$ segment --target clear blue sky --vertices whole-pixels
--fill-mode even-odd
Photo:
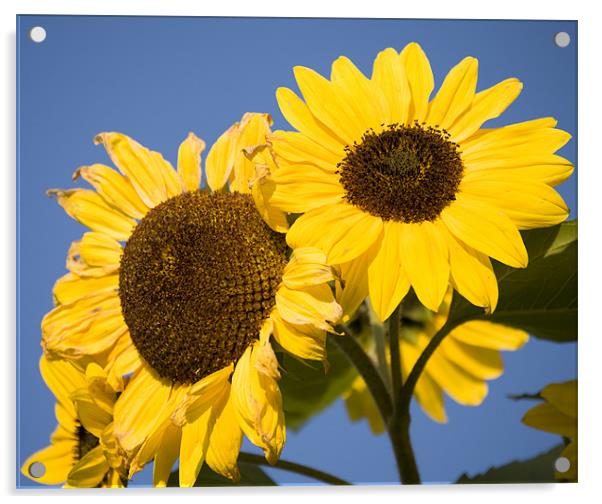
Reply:
[[[479,89],[514,75],[524,82],[523,94],[494,125],[551,115],[559,119],[559,126],[577,136],[576,52],[577,27],[575,22],[285,19],[25,16],[18,19],[19,139],[19,265],[17,466],[36,449],[46,446],[54,426],[53,399],[38,373],[40,320],[52,306],[51,287],[63,272],[68,244],[80,237],[83,228],[65,215],[58,205],[44,196],[47,188],[72,186],[71,173],[80,165],[108,161],[101,148],[91,144],[95,133],[108,130],[125,132],[175,162],[178,145],[191,130],[210,144],[246,111],[272,112],[276,128],[288,127],[278,110],[273,92],[279,86],[294,87],[292,66],[306,65],[328,75],[331,62],[340,55],[347,55],[367,74],[378,51],[389,46],[401,49],[407,42],[418,41],[428,54],[438,86],[449,69],[467,54],[480,59]],[[448,400],[449,424],[437,425],[415,408],[412,430],[420,470],[425,482],[453,481],[463,472],[475,473],[517,458],[530,457],[557,444],[559,438],[521,426],[520,417],[532,404],[507,400],[506,394],[537,390],[548,383],[576,377],[576,344],[554,345],[533,339],[521,351],[505,355],[506,375],[490,384],[490,395],[480,408],[461,407]],[[397,476],[387,438],[372,436],[365,422],[350,424],[340,400],[295,434],[291,431],[282,457],[311,465],[358,483],[394,482]],[[572,209],[571,217],[577,217],[576,175],[559,189]],[[41,24],[47,31],[47,40],[36,45],[27,38],[30,27]],[[557,31],[568,31],[574,42],[566,49],[556,47],[552,39]],[[306,481],[288,473],[269,471],[281,484]],[[576,162],[576,137],[561,153]],[[148,484],[151,478],[147,470],[135,479],[134,484]],[[18,474],[19,486],[36,485]]]

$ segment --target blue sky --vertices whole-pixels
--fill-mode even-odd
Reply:
[[[80,236],[84,228],[66,216],[56,203],[45,196],[47,188],[72,186],[71,175],[79,165],[108,161],[101,148],[91,144],[94,134],[108,130],[124,132],[175,162],[178,145],[191,130],[210,144],[246,111],[272,113],[276,130],[288,127],[277,107],[274,92],[279,85],[295,88],[291,67],[303,64],[328,75],[332,60],[346,54],[368,75],[376,52],[390,46],[400,49],[411,40],[420,43],[429,57],[438,86],[452,65],[469,54],[479,59],[479,89],[514,75],[524,83],[523,93],[501,118],[489,124],[498,125],[551,115],[575,137],[560,153],[576,163],[577,104],[576,85],[577,25],[567,21],[491,21],[296,19],[27,16],[18,18],[18,220],[18,414],[17,465],[34,451],[45,446],[54,427],[53,398],[38,374],[40,320],[52,306],[51,289],[55,280],[65,272],[64,263],[68,245]],[[433,483],[455,480],[462,472],[476,473],[517,458],[530,457],[557,444],[557,437],[521,426],[520,419],[530,403],[509,401],[506,394],[538,390],[548,383],[576,377],[576,345],[547,343],[532,339],[520,352],[505,354],[506,374],[490,384],[490,394],[480,408],[469,408],[447,401],[449,423],[442,426],[431,421],[414,406],[412,432],[423,481]],[[373,437],[365,422],[350,423],[340,400],[296,433],[291,431],[282,457],[320,468],[357,483],[383,483],[397,481],[393,457],[386,437]],[[559,189],[572,210],[571,219],[577,215],[576,174]],[[48,38],[39,45],[28,40],[29,29],[37,24],[46,28]],[[554,33],[567,31],[574,42],[563,50],[554,45]],[[308,482],[290,473],[269,470],[280,483]],[[149,484],[149,470],[137,476],[133,484]],[[17,474],[20,486],[36,485]]]

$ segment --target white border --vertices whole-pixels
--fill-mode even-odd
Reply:
[[[349,0],[255,1],[233,0],[218,2],[174,0],[2,0],[0,4],[2,45],[0,75],[2,121],[0,125],[0,150],[4,161],[1,166],[0,197],[2,211],[1,228],[3,240],[0,276],[4,281],[0,293],[0,318],[6,326],[0,337],[3,343],[1,380],[5,391],[4,414],[0,415],[3,453],[0,459],[0,479],[4,493],[11,496],[37,494],[46,498],[63,499],[66,492],[15,491],[15,445],[14,438],[15,414],[15,102],[15,14],[79,14],[322,17],[474,18],[479,19],[558,19],[579,21],[579,153],[580,273],[579,277],[580,323],[579,371],[580,383],[580,484],[574,485],[437,486],[416,488],[368,487],[347,489],[281,488],[267,490],[246,488],[230,492],[212,490],[189,492],[167,490],[169,497],[215,498],[246,502],[249,498],[291,503],[313,499],[341,499],[362,502],[367,498],[389,501],[408,501],[458,503],[481,502],[485,499],[488,503],[507,502],[513,499],[545,499],[546,504],[574,499],[587,503],[599,490],[596,486],[602,453],[600,420],[601,406],[602,332],[597,324],[600,312],[598,286],[602,280],[600,273],[601,218],[602,156],[598,150],[602,144],[600,94],[600,55],[602,27],[593,1],[542,1],[506,0],[495,2],[460,0],[433,0],[422,2],[376,0],[362,1]],[[125,500],[130,494],[147,499],[163,499],[168,495],[154,490],[128,490],[127,493],[112,492],[110,497]],[[76,491],[69,493],[78,499],[105,498],[105,493]]]

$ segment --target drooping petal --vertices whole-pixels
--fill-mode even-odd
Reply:
[[[31,455],[23,464],[21,468],[22,474],[37,482],[50,485],[57,485],[65,483],[68,475],[73,465],[73,455],[77,445],[77,440],[57,442]],[[44,468],[43,474],[38,477],[37,464],[42,464]]]
[[[326,256],[320,249],[309,247],[301,247],[294,250],[282,274],[282,282],[291,289],[307,287],[313,285],[326,283],[334,279],[332,267],[326,265]]]
[[[450,269],[452,284],[459,293],[474,305],[482,307],[491,313],[495,310],[498,300],[498,283],[489,258],[484,254],[473,249],[457,239],[451,233],[447,233],[447,242],[449,250]]]
[[[469,321],[457,327],[454,331],[454,338],[457,340],[469,345],[496,350],[516,350],[520,348],[527,342],[529,337],[526,332],[506,326],[486,321]]]
[[[433,223],[426,221],[418,224],[404,224],[398,228],[400,259],[407,277],[420,301],[428,308],[433,311],[437,312],[448,287],[450,271],[448,247],[439,223]]]
[[[380,321],[385,321],[395,309],[409,290],[410,284],[402,265],[400,247],[402,236],[401,228],[404,224],[391,221],[384,224],[384,234],[376,255],[368,267],[368,279],[371,304]]]
[[[276,306],[281,317],[285,320],[293,324],[304,325],[308,324],[327,331],[332,329],[330,323],[337,323],[342,315],[342,308],[336,303],[331,288],[326,284],[322,284],[301,288],[291,289],[285,285],[281,285],[276,292]]]
[[[485,203],[461,193],[457,193],[456,201],[443,210],[441,218],[451,233],[469,246],[512,267],[523,268],[528,265],[528,255],[520,234],[511,220],[498,210]]]
[[[292,324],[286,321],[277,313],[271,316],[273,323],[273,335],[277,342],[286,350],[290,353],[304,359],[315,360],[324,360],[326,357],[325,349],[326,341],[326,335],[325,331],[309,324],[303,325]]]
[[[248,348],[237,363],[232,379],[232,402],[241,428],[248,438],[257,446],[263,449],[267,460],[270,464],[274,464],[278,459],[285,442],[286,436],[282,406],[282,399],[277,382],[279,375],[277,369],[278,363],[269,343],[263,344],[258,342]]]
[[[69,474],[67,480],[67,484],[72,487],[81,488],[93,488],[99,485],[102,481],[110,468],[104,455],[102,446],[97,446],[84,455],[82,459],[75,464]]]
[[[228,391],[222,404],[216,406],[217,412],[214,425],[211,433],[206,458],[207,463],[211,469],[235,482],[239,482],[240,476],[237,461],[242,442],[242,431],[239,425],[234,408],[231,393],[228,385]]]
[[[182,433],[179,427],[169,424],[162,435],[162,439],[154,459],[153,470],[153,483],[155,487],[166,487],[173,466],[179,456]]]

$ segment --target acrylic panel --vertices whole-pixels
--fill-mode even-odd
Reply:
[[[61,16],[17,16],[18,180],[17,487],[120,486],[400,484],[568,482],[577,480],[577,22],[539,21]]]

